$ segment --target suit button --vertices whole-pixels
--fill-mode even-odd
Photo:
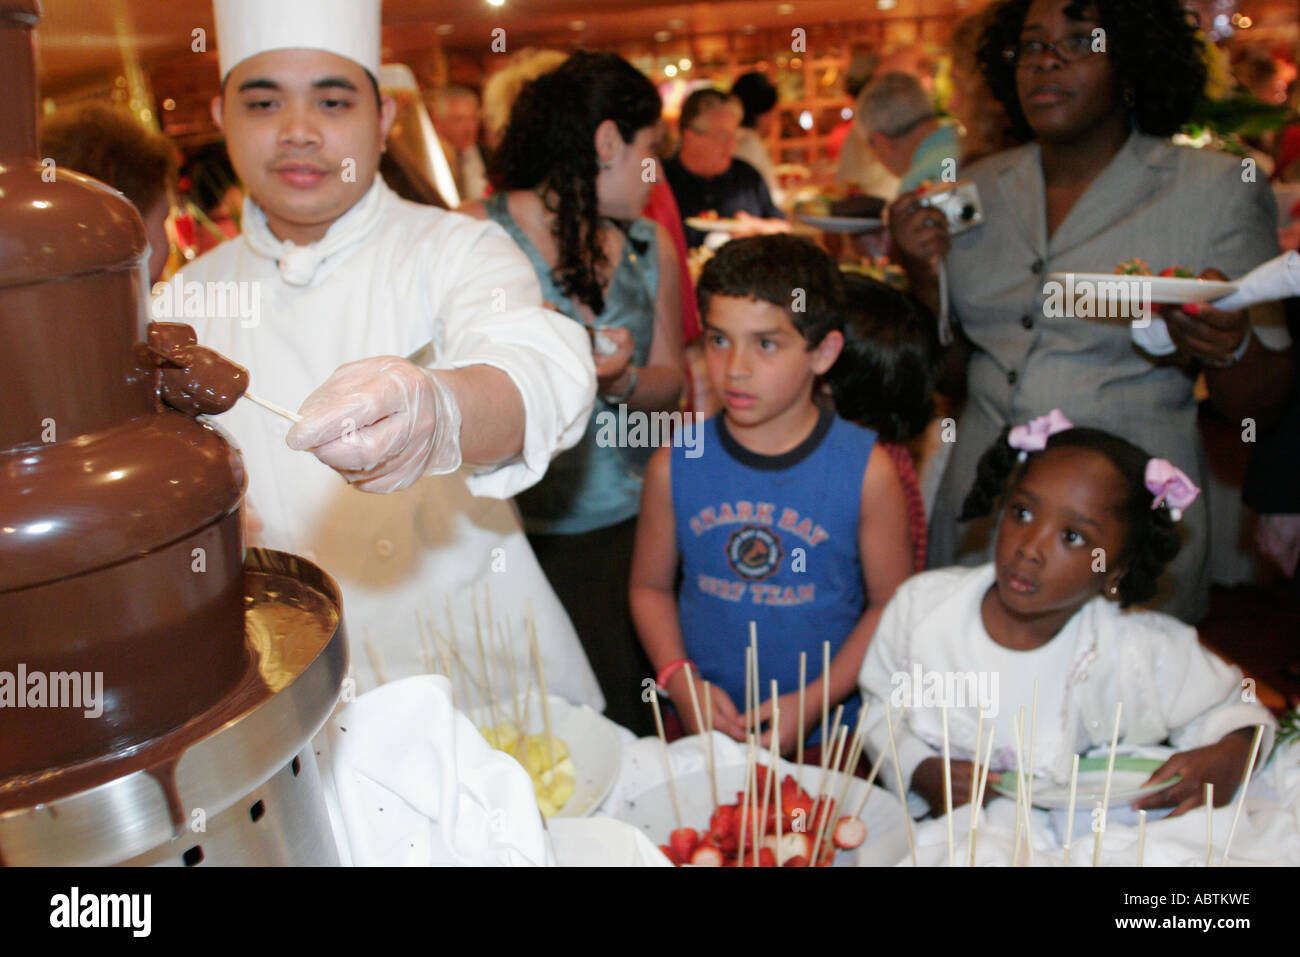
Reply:
[[[1089,722],[1089,727],[1095,730],[1095,729],[1099,728],[1099,722],[1095,720]]]
[[[1087,681],[1088,675],[1086,671],[1080,674],[1079,680],[1080,683]]]
[[[1026,314],[1021,317],[1021,324],[1026,329],[1032,329],[1034,323],[1033,316]]]
[[[1015,386],[1018,380],[1018,375],[1015,370],[1011,370],[1007,375],[1007,380],[1009,385]]]
[[[1038,259],[1031,265],[1031,269],[1036,275],[1041,274],[1044,267],[1044,263],[1042,259]]]

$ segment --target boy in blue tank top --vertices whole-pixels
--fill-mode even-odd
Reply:
[[[744,740],[745,649],[751,620],[757,623],[762,723],[770,716],[770,680],[778,680],[781,751],[793,751],[796,743],[800,652],[808,654],[804,723],[810,745],[819,743],[823,683],[827,683],[832,710],[842,702],[850,731],[858,716],[857,674],[882,609],[913,567],[906,504],[901,482],[888,454],[876,446],[874,433],[838,418],[814,400],[820,379],[835,365],[842,348],[842,282],[834,260],[812,243],[786,234],[732,240],[706,265],[698,285],[709,379],[725,410],[704,424],[703,442],[694,449],[663,447],[653,456],[645,477],[630,583],[631,609],[641,642],[688,732],[696,732],[684,665],[689,661],[699,696],[709,681],[716,729]],[[830,674],[822,674],[822,641],[831,642]],[[683,576],[679,595],[674,592],[679,562]]]

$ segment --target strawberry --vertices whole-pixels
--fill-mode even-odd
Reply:
[[[701,846],[696,849],[689,862],[695,866],[721,867],[725,865],[722,853],[715,847]]]
[[[1195,278],[1195,274],[1190,270],[1182,266],[1176,265],[1168,267],[1159,273],[1159,277],[1167,277],[1191,279]]]
[[[866,836],[866,828],[862,821],[855,817],[844,816],[840,818],[835,827],[833,835],[834,845],[840,849],[849,850],[856,848],[862,844]]]
[[[784,863],[784,867],[807,867],[807,858],[802,856],[797,856],[792,858],[787,858]]]
[[[694,828],[679,828],[670,833],[669,844],[679,861],[684,862],[690,860],[699,842],[699,836]]]
[[[783,796],[783,830],[807,832],[810,828],[810,824],[812,813],[812,798],[805,793],[801,792],[795,795],[787,798]]]
[[[709,833],[720,842],[729,837],[735,839],[739,824],[738,808],[734,805],[721,805],[715,809],[710,819]]]
[[[776,867],[776,862],[775,856],[769,847],[763,847],[759,849],[758,863],[759,867]]]
[[[673,849],[667,845],[659,845],[658,849],[672,862],[674,866],[681,866],[682,862],[677,856]]]

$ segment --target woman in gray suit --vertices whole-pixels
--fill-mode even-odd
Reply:
[[[1212,151],[1176,147],[1167,139],[1187,120],[1206,82],[1201,42],[1178,0],[1009,0],[1001,5],[980,46],[986,78],[1027,145],[995,155],[962,172],[979,188],[985,216],[983,224],[950,239],[944,218],[912,193],[898,199],[890,213],[894,240],[917,293],[937,307],[939,262],[946,266],[951,313],[970,346],[967,403],[931,518],[930,565],[985,560],[992,526],[958,522],[957,513],[981,454],[1006,425],[1022,423],[1059,406],[1075,424],[1104,428],[1182,466],[1200,485],[1204,464],[1196,419],[1195,380],[1203,369],[1212,402],[1232,421],[1266,416],[1285,399],[1292,367],[1290,340],[1278,309],[1227,312],[1204,306],[1164,310],[1177,353],[1158,359],[1135,346],[1127,322],[1050,316],[1042,290],[1050,272],[1111,272],[1121,262],[1140,256],[1157,270],[1177,263],[1207,278],[1219,272],[1235,278],[1277,254],[1274,204],[1266,183],[1234,157]],[[1183,516],[1184,545],[1155,606],[1193,623],[1208,609],[1207,512],[1202,503]]]

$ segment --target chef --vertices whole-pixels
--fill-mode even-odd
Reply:
[[[248,368],[253,393],[305,416],[294,426],[247,400],[219,419],[243,453],[257,532],[252,543],[300,554],[322,566],[339,584],[359,690],[425,671],[469,671],[456,685],[477,698],[488,681],[503,695],[512,664],[521,692],[529,667],[524,612],[531,609],[550,692],[601,709],[603,700],[572,626],[532,556],[510,497],[539,480],[553,455],[579,441],[592,406],[595,384],[589,341],[580,326],[544,308],[531,265],[499,226],[398,199],[376,173],[396,106],[379,89],[380,0],[214,0],[222,87],[211,108],[246,192],[242,234],[186,266],[173,283],[238,284],[257,315],[208,315],[192,322],[201,342]],[[487,640],[490,614],[496,636],[511,635],[510,652]],[[434,624],[423,642],[417,614]],[[478,633],[483,634],[488,654],[480,659]]]

